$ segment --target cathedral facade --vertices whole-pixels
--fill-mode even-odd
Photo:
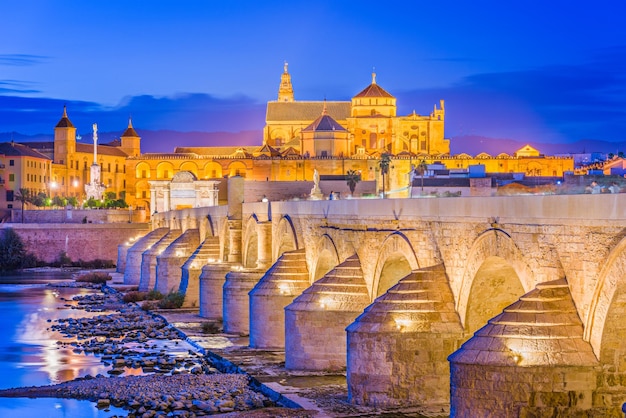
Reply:
[[[445,109],[443,100],[426,116],[414,113],[398,117],[397,112],[396,98],[376,83],[376,74],[372,73],[372,82],[349,101],[296,101],[287,64],[285,64],[279,88],[278,99],[267,103],[266,121],[263,143],[276,148],[292,147],[303,155],[322,157],[356,157],[386,152],[395,155],[406,153],[430,155],[450,155],[449,140],[444,138]]]
[[[155,192],[155,184],[172,181],[179,172],[189,172],[196,181],[217,180],[238,175],[249,181],[312,181],[315,170],[322,176],[345,176],[349,170],[357,172],[363,181],[375,181],[379,189],[392,190],[407,189],[413,165],[439,163],[451,171],[461,172],[475,165],[484,166],[485,173],[523,173],[528,176],[560,176],[574,169],[573,159],[542,156],[538,151],[526,146],[513,155],[501,154],[494,156],[483,153],[473,156],[467,154],[450,155],[450,141],[444,137],[445,111],[443,99],[428,115],[412,114],[397,116],[396,98],[376,83],[376,74],[372,74],[371,83],[348,101],[296,101],[290,76],[286,63],[279,84],[277,100],[267,102],[265,125],[257,147],[177,147],[170,153],[141,153],[141,139],[130,121],[119,139],[109,144],[97,145],[97,156],[101,171],[101,181],[107,192],[113,192],[135,208],[151,208],[151,197]],[[84,185],[90,182],[90,167],[93,162],[93,145],[76,142],[76,130],[65,110],[55,128],[54,143],[34,148],[51,159],[48,189],[51,195],[84,197]],[[391,155],[391,163],[383,186],[379,162],[384,153]]]

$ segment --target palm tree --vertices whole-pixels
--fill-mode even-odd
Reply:
[[[31,194],[29,189],[25,188],[20,188],[16,194],[15,197],[17,200],[21,202],[21,222],[24,223],[24,209],[25,203],[30,203],[32,200]]]
[[[346,174],[346,176],[347,184],[349,188],[352,195],[353,195],[357,184],[361,181],[361,177],[360,173],[354,170],[348,170]]]
[[[379,162],[379,166],[381,171],[382,177],[383,195],[383,199],[385,196],[385,177],[388,172],[390,163],[390,154],[386,153],[383,153]]]

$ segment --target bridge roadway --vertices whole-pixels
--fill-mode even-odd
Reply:
[[[251,348],[284,348],[287,369],[346,371],[350,401],[370,405],[449,405],[453,416],[515,416],[530,414],[591,412],[609,415],[621,413],[621,406],[626,400],[626,261],[626,194],[400,199],[363,199],[243,203],[229,197],[229,206],[186,209],[153,215],[153,230],[130,247],[120,246],[119,258],[126,261],[125,283],[138,285],[140,289],[179,290],[186,292],[186,306],[199,306],[201,316],[223,320],[225,331],[250,335]]]

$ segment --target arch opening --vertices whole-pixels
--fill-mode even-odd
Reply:
[[[464,322],[467,335],[469,336],[486,324],[491,319],[501,313],[503,309],[518,300],[525,292],[521,282],[513,266],[502,257],[490,256],[485,259],[476,272],[470,289],[468,305]]]
[[[402,254],[396,254],[387,258],[384,263],[379,277],[378,284],[374,298],[375,298],[385,293],[388,289],[397,284],[399,280],[405,277],[411,273],[411,267],[407,259]]]
[[[331,270],[337,265],[337,259],[336,255],[332,253],[329,249],[325,248],[320,254],[318,259],[313,277],[313,282],[318,280]]]

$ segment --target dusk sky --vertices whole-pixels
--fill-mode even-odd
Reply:
[[[446,102],[446,137],[469,135],[549,143],[594,139],[622,143],[626,142],[626,4],[623,0],[586,2],[546,1],[509,2],[497,1],[450,2],[386,1],[146,1],[22,0],[3,3],[0,40],[0,141],[8,140],[6,133],[51,134],[65,104],[79,134],[88,134],[94,121],[102,132],[123,132],[130,114],[137,132],[156,130],[228,132],[259,130],[259,145],[267,100],[275,100],[284,61],[288,61],[296,100],[348,100],[370,83],[373,67],[379,84],[397,98],[398,114],[428,114],[440,98]],[[143,149],[158,149],[144,134]],[[173,137],[166,149],[179,145]]]

